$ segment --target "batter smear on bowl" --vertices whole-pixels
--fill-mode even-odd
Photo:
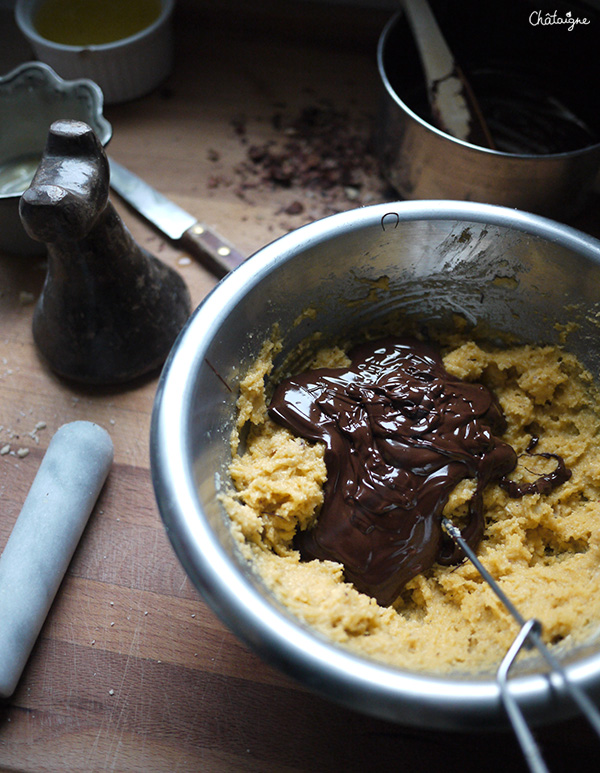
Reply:
[[[295,543],[304,559],[334,560],[344,564],[346,579],[384,605],[392,603],[409,580],[437,562],[442,565],[457,563],[464,557],[442,533],[441,515],[451,493],[462,479],[475,479],[476,486],[470,500],[463,538],[476,550],[484,533],[483,490],[492,479],[501,483],[512,497],[542,489],[548,490],[571,477],[558,456],[556,470],[523,488],[505,477],[516,468],[516,452],[498,437],[506,430],[506,422],[494,394],[483,385],[463,381],[447,372],[436,349],[417,340],[389,338],[360,346],[351,353],[351,367],[313,370],[287,379],[276,388],[269,410],[271,418],[308,440],[325,442],[326,482],[322,509],[312,529],[298,532]]]

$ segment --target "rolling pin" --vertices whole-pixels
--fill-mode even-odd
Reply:
[[[0,559],[0,698],[8,698],[14,691],[112,464],[113,458],[113,445],[109,434],[99,426],[86,420],[63,425],[53,436]]]

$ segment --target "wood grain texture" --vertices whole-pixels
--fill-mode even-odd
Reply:
[[[10,451],[0,456],[0,547],[6,542],[52,435],[65,422],[80,419],[94,420],[109,430],[115,445],[115,462],[14,696],[0,705],[0,771],[53,773],[99,771],[163,773],[181,771],[331,772],[340,771],[485,771],[526,770],[511,734],[460,735],[411,730],[351,712],[315,696],[260,660],[231,634],[204,603],[176,559],[157,513],[149,472],[148,434],[158,374],[117,389],[91,389],[63,382],[46,368],[31,339],[31,316],[46,273],[43,261],[0,254],[0,449],[8,444]],[[246,4],[232,0],[217,4],[202,0],[180,0],[175,17],[176,68],[164,87],[136,102],[104,109],[114,128],[109,150],[114,157],[219,232],[247,255],[289,230],[334,210],[366,203],[325,190],[277,186],[248,170],[248,149],[275,140],[281,113],[291,117],[306,106],[325,105],[361,119],[375,115],[378,91],[375,58],[376,39],[390,13],[301,2]],[[113,201],[136,240],[183,275],[196,306],[217,281],[205,268],[165,240],[113,195]],[[554,770],[594,770],[598,745],[580,719],[539,731],[544,753]],[[360,191],[370,201],[382,200],[383,186],[372,181]],[[580,222],[591,231],[600,208],[597,201]]]

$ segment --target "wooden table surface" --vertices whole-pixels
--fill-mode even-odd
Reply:
[[[0,705],[0,771],[200,771],[525,770],[520,751],[510,733],[475,736],[408,729],[346,710],[310,694],[250,653],[207,608],[179,564],[167,540],[156,507],[149,472],[148,435],[157,376],[118,389],[74,387],[53,375],[39,358],[31,336],[32,312],[46,272],[43,260],[0,254],[0,447],[11,446],[0,458],[0,549],[6,542],[52,435],[62,424],[79,418],[95,421],[110,431],[115,447],[115,462],[14,696]],[[176,67],[170,79],[153,94],[129,104],[104,108],[114,130],[110,153],[249,254],[290,229],[330,212],[390,198],[369,156],[368,137],[377,99],[376,39],[389,13],[356,8],[314,7],[307,3],[268,3],[244,13],[244,4],[181,1],[175,15]],[[338,134],[361,158],[361,170],[350,170],[351,179],[309,181],[308,164],[281,180],[287,142],[297,138],[319,153],[319,138],[305,136],[306,117],[339,122]],[[114,196],[113,201],[136,239],[183,275],[196,306],[217,281],[211,274],[146,225]],[[589,760],[600,747],[581,719],[539,730],[538,737],[552,770],[597,769]],[[599,209],[596,201],[576,224],[592,232]],[[336,150],[338,167],[349,164],[342,148]],[[15,38],[9,55],[25,58]],[[277,148],[279,171],[274,174],[272,161]]]

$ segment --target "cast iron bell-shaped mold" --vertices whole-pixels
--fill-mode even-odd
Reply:
[[[124,382],[153,371],[162,364],[191,311],[189,291],[180,275],[136,243],[109,199],[109,165],[104,149],[92,129],[81,121],[59,120],[51,125],[43,158],[29,188],[21,197],[19,211],[24,227],[31,237],[46,244],[48,253],[48,269],[43,289],[34,311],[33,332],[35,343],[51,369],[61,376],[87,384],[112,384]]]

